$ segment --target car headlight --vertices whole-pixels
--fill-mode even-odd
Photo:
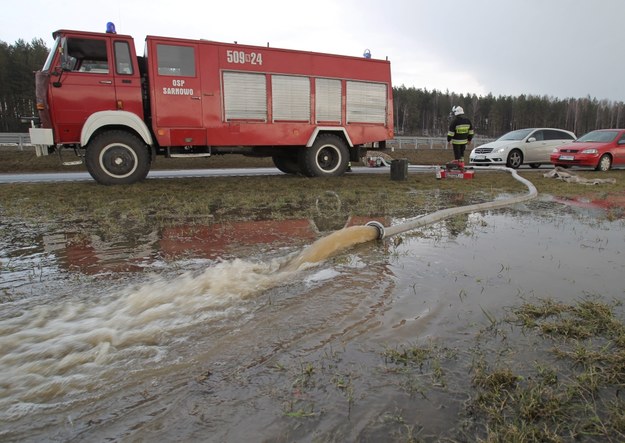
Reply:
[[[583,154],[597,154],[598,152],[599,151],[595,148],[588,148],[590,149],[586,149],[580,152]]]
[[[494,153],[498,154],[501,153],[502,153],[507,149],[503,148],[498,148],[498,149],[494,151]]]
[[[552,151],[552,153],[557,153],[559,152],[559,148],[554,148]]]

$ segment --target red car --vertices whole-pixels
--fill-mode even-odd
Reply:
[[[550,158],[551,163],[556,166],[567,167],[574,166],[591,167],[598,171],[608,171],[612,166],[625,165],[625,129],[602,129],[589,132],[575,141],[561,146],[557,148],[551,153]]]

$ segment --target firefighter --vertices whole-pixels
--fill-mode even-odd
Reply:
[[[453,115],[447,136],[447,141],[452,143],[454,154],[454,161],[447,165],[449,168],[464,169],[464,155],[466,146],[470,143],[474,135],[474,132],[472,124],[469,118],[465,115],[462,107],[458,106],[453,106],[451,113]]]

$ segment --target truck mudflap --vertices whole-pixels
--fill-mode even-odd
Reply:
[[[47,156],[50,152],[49,147],[54,145],[53,133],[52,129],[42,128],[29,128],[29,132],[31,143],[34,145],[36,154],[38,157],[43,156]]]

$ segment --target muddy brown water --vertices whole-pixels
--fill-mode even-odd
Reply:
[[[373,228],[351,228],[325,244],[311,221],[303,220],[173,228],[128,242],[110,242],[65,232],[41,232],[13,221],[1,231],[0,396],[0,441],[404,441],[410,438],[468,440],[465,405],[470,396],[470,367],[478,333],[511,306],[538,297],[574,301],[589,295],[624,301],[624,219],[609,217],[598,205],[562,203],[547,197],[511,208],[464,215],[391,238],[368,241]],[[445,372],[442,380],[432,378],[433,367],[400,366],[385,358],[385,351],[415,345],[434,346]],[[334,249],[340,241],[360,243],[325,260],[317,247]],[[523,359],[537,359],[540,352],[524,351]],[[382,220],[386,224],[402,223],[406,220]]]

